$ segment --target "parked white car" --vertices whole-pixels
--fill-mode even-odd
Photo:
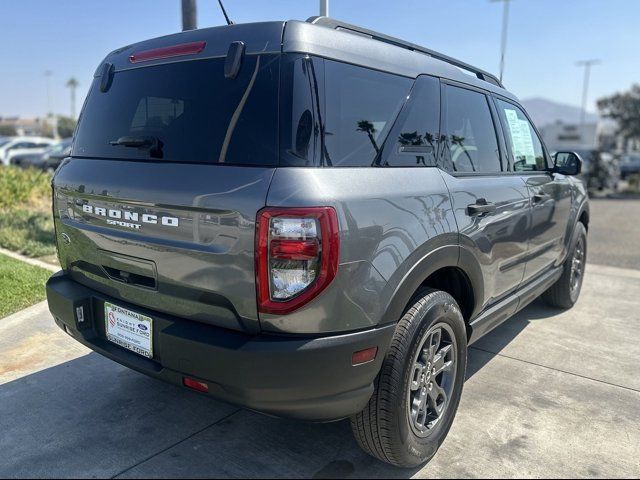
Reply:
[[[52,144],[57,143],[53,139],[44,137],[24,136],[19,137],[14,137],[10,140],[0,146],[0,162],[4,165],[9,165],[10,161],[13,156],[28,153],[41,153]]]

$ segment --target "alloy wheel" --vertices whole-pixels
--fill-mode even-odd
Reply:
[[[407,398],[408,404],[408,421],[414,433],[420,437],[427,437],[445,414],[454,385],[457,371],[455,334],[450,326],[444,323],[438,323],[429,328],[422,338],[413,360]]]
[[[578,290],[581,284],[583,276],[585,264],[585,247],[584,240],[581,236],[577,241],[571,263],[570,286],[572,296]]]

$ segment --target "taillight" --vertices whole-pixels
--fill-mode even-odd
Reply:
[[[335,277],[338,267],[339,235],[336,211],[331,207],[274,208],[268,207],[258,212],[256,239],[256,271],[257,291],[259,311],[265,313],[284,314],[292,311],[307,303],[325,289]]]

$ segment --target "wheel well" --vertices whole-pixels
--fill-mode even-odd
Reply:
[[[459,267],[444,267],[431,274],[421,285],[421,287],[429,287],[449,293],[456,301],[467,324],[474,309],[475,299],[473,289],[470,281],[466,274]]]
[[[584,210],[581,214],[578,221],[584,225],[585,229],[589,230],[588,229],[589,219],[589,215],[588,211]]]

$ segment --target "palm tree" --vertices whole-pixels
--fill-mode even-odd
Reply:
[[[464,145],[465,139],[465,137],[453,135],[452,133],[451,138],[451,143],[461,148],[463,153],[465,154],[469,161],[473,171],[475,172],[476,170],[473,160],[470,155],[468,149],[468,147]]]
[[[412,132],[407,132],[401,133],[398,139],[398,143],[405,146],[420,146],[424,145],[424,141],[423,136],[416,131]],[[425,160],[423,155],[416,155],[416,163],[426,165]]]
[[[358,126],[357,131],[361,131],[367,133],[368,137],[374,148],[377,154],[379,154],[379,148],[373,134],[377,132],[373,123],[367,120],[362,120],[357,122]]]
[[[72,77],[67,81],[66,86],[70,89],[71,101],[70,105],[71,107],[71,118],[75,120],[76,118],[76,88],[78,87],[79,83],[75,77]]]

